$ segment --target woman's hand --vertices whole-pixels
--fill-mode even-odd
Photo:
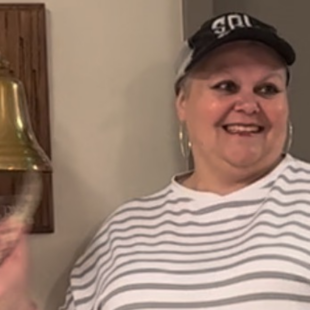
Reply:
[[[27,238],[25,234],[21,234],[18,242],[12,253],[11,253],[5,259],[0,266],[0,310],[33,310],[37,308],[30,300],[28,276],[28,267],[29,269],[28,259]],[[1,241],[1,234],[0,236],[0,243]]]

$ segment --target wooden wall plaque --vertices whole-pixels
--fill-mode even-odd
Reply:
[[[49,104],[48,77],[46,25],[46,14],[45,5],[40,3],[26,4],[2,3],[0,6],[0,52],[9,62],[15,76],[24,84],[30,117],[33,129],[39,143],[51,159],[50,121]],[[50,233],[54,231],[53,197],[52,182],[52,173],[44,174],[43,195],[42,201],[36,214],[32,233]]]

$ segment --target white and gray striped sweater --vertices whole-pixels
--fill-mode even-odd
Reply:
[[[288,156],[284,161],[269,175],[246,188],[225,196],[193,191],[185,188],[173,180],[165,189],[151,196],[131,201],[118,208],[96,235],[82,257],[78,260],[72,271],[66,303],[61,309],[74,310],[203,309],[234,310],[269,310],[310,309],[310,164]]]

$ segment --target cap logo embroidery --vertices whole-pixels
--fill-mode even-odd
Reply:
[[[228,34],[231,31],[237,28],[238,27],[244,28],[245,27],[252,27],[252,25],[250,21],[249,16],[242,14],[231,14],[224,16],[217,19],[212,23],[211,28],[216,36],[218,37],[216,38],[221,38]]]

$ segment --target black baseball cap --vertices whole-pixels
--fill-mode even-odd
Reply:
[[[209,53],[219,47],[227,43],[243,40],[248,40],[260,42],[268,46],[278,53],[288,67],[292,65],[296,59],[296,54],[291,44],[279,35],[276,28],[250,15],[243,13],[230,12],[215,17],[207,21],[190,37],[185,41],[184,46],[180,54],[177,66],[177,73],[175,86],[177,91],[179,81],[197,64]]]

